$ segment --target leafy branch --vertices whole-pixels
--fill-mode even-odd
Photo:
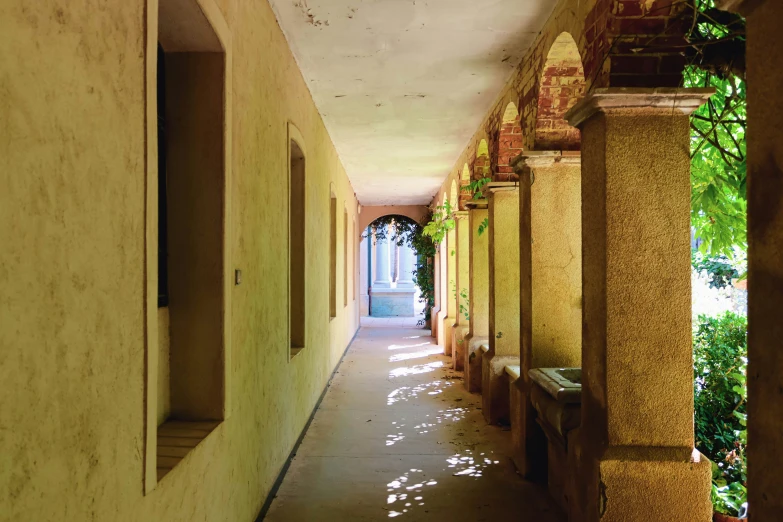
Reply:
[[[431,238],[435,245],[439,245],[445,238],[447,233],[455,228],[454,209],[447,199],[443,205],[439,205],[435,207],[430,220],[423,228],[423,234]]]

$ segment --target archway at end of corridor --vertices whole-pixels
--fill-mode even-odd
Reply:
[[[382,327],[426,327],[425,309],[432,299],[432,260],[420,245],[422,226],[412,218],[401,214],[388,214],[374,218],[364,230],[361,238],[359,271],[360,283],[361,326]]]

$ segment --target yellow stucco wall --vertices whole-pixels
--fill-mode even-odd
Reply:
[[[226,385],[230,403],[228,418],[150,492],[144,495],[146,354],[145,197],[145,1],[104,3],[8,0],[0,6],[0,121],[0,238],[0,371],[3,406],[0,410],[0,520],[89,520],[134,521],[253,520],[341,355],[358,326],[358,300],[339,301],[336,320],[328,321],[328,213],[330,181],[335,184],[339,208],[346,204],[350,223],[356,218],[357,202],[333,145],[267,2],[218,1],[231,37],[230,165],[228,270],[242,269],[243,284],[229,287]],[[287,331],[286,185],[288,120],[296,125],[306,141],[308,232],[307,348],[289,362]],[[338,255],[338,289],[343,285],[342,255]],[[343,225],[338,223],[338,252],[342,253]],[[351,242],[348,255],[356,255],[356,242]]]

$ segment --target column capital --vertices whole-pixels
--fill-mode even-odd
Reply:
[[[523,174],[527,169],[544,168],[553,166],[557,164],[581,165],[581,151],[526,151],[511,160],[511,165],[517,174]]]
[[[490,182],[485,186],[484,191],[493,194],[500,192],[518,191],[519,187],[519,181],[515,182]]]
[[[752,13],[755,9],[764,4],[766,0],[719,0],[716,2],[716,6],[719,10],[734,12],[746,16]]]
[[[479,199],[477,200],[472,200],[468,201],[464,204],[468,209],[468,213],[472,210],[482,209],[486,209],[488,205],[487,199]]]
[[[469,215],[469,213],[466,209],[461,211],[457,211],[453,212],[453,215],[456,220],[460,220],[467,219]]]
[[[579,127],[586,121],[597,114],[620,110],[659,110],[678,111],[680,115],[688,115],[706,102],[708,98],[716,92],[714,88],[599,88],[588,94],[570,110],[566,113],[565,118],[571,126]]]

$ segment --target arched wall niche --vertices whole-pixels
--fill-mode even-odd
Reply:
[[[584,97],[586,89],[585,73],[578,47],[570,33],[563,32],[556,39],[549,50],[540,78],[535,125],[534,150],[540,151],[549,150],[566,150],[571,151],[580,149],[581,136],[579,130],[569,125],[564,118],[565,113]]]
[[[509,102],[506,106],[499,127],[497,145],[498,149],[497,154],[497,165],[496,172],[493,173],[493,181],[517,181],[518,177],[511,166],[512,159],[522,153],[523,149],[523,138],[519,112],[517,106],[514,102]]]
[[[487,140],[482,138],[477,146],[472,179],[477,180],[491,176],[491,167],[489,153],[489,149]]]

